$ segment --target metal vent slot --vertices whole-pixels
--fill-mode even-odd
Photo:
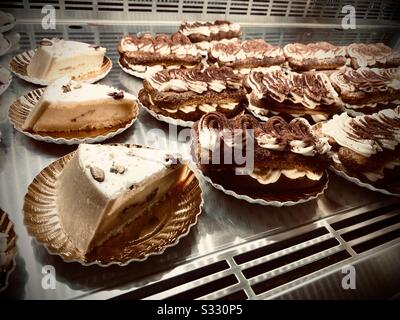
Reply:
[[[28,34],[24,32],[20,32],[20,37],[19,46],[20,46],[18,51],[26,51],[31,49],[31,45],[30,40]]]
[[[128,4],[128,11],[143,12],[151,12],[152,10],[152,0],[145,0],[139,1],[135,0],[137,1],[129,1]]]
[[[222,297],[217,300],[247,300],[248,298],[244,290],[240,290],[233,293]]]
[[[136,290],[120,296],[116,297],[118,299],[142,299],[168,290],[182,285],[205,277],[216,273],[221,272],[229,268],[228,262],[224,261],[220,261],[215,263],[205,266],[168,279],[159,281],[159,282],[143,287]]]
[[[224,277],[210,282],[196,287],[178,294],[168,297],[167,300],[192,300],[197,299],[211,293],[214,293],[225,288],[227,288],[239,282],[237,278],[233,274],[228,276]]]
[[[398,210],[399,209],[399,205],[398,203],[394,203],[394,204],[376,209],[365,213],[361,214],[333,223],[329,224],[336,230],[339,230],[359,223],[364,221],[369,220],[382,215],[386,213],[389,213],[397,209]]]
[[[336,253],[313,262],[286,273],[284,273],[275,277],[269,278],[261,282],[255,284],[251,286],[251,287],[257,295],[261,294],[274,288],[278,287],[294,280],[312,273],[344,260],[350,258],[350,254],[346,251],[341,251]]]
[[[209,3],[208,1],[207,12],[209,14],[225,14],[227,6],[227,2],[225,1],[210,1]]]
[[[361,253],[379,246],[394,240],[400,238],[400,229],[398,229],[376,237],[366,241],[360,243],[352,247],[357,254]]]
[[[98,10],[101,11],[122,11],[124,10],[123,6],[124,6],[123,0],[117,0],[111,1],[113,0],[109,0],[106,2],[98,2]]]
[[[93,10],[93,3],[90,1],[81,1],[77,0],[79,1],[65,1],[65,9],[68,10]]]
[[[232,0],[231,3],[229,11],[230,14],[245,15],[247,14],[248,6],[249,5],[248,1],[234,0]]]
[[[59,3],[59,1],[55,0],[49,0],[45,1],[41,0],[31,0],[29,1],[30,5],[30,8],[33,9],[39,9],[41,10],[44,5],[50,5],[54,6],[55,9],[59,9],[60,8]]]
[[[305,258],[316,254],[339,245],[339,243],[335,238],[331,238],[318,243],[296,251],[265,262],[254,266],[244,270],[242,272],[246,279],[252,278],[265,273],[282,267],[301,260]]]
[[[244,263],[273,253],[298,244],[314,239],[323,235],[328,234],[328,230],[322,227],[317,229],[280,241],[254,250],[238,255],[233,258],[236,263],[240,265]]]
[[[0,3],[0,8],[14,9],[23,8],[23,0],[19,0],[19,1],[3,2],[2,0]]]
[[[156,11],[159,12],[178,12],[179,0],[158,0],[156,4]]]
[[[196,1],[184,0],[182,6],[182,12],[185,13],[202,13],[203,9],[203,1]]]

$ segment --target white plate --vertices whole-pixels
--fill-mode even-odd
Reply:
[[[50,84],[50,82],[46,80],[38,79],[27,75],[27,68],[36,50],[29,50],[13,57],[13,58],[10,62],[9,67],[12,72],[20,78],[31,83],[39,85],[46,86]],[[93,75],[80,75],[79,78],[81,80],[88,83],[94,83],[102,79],[108,75],[112,68],[112,63],[111,59],[106,56],[104,56],[103,64],[100,72]]]
[[[222,185],[215,183],[199,169],[197,167],[197,171],[202,178],[209,183],[215,188],[223,192],[228,195],[238,199],[246,201],[250,203],[268,206],[280,207],[285,206],[291,206],[307,202],[313,200],[317,198],[324,193],[328,186],[329,180],[329,176],[327,176],[327,181],[323,189],[318,193],[309,197],[295,201],[269,201],[262,199],[256,199],[246,195],[237,194],[235,191],[225,189]]]
[[[0,80],[3,84],[2,86],[0,83],[0,95],[2,95],[7,89],[11,83],[12,79],[12,77],[10,71],[5,68],[0,66]]]
[[[390,191],[383,189],[377,188],[370,184],[363,182],[357,178],[347,175],[346,173],[331,166],[330,170],[334,172],[339,176],[351,182],[352,182],[361,187],[366,188],[372,191],[379,192],[383,194],[400,197],[400,194],[390,192]]]
[[[14,28],[16,24],[16,20],[14,16],[10,13],[5,13],[7,12],[0,11],[0,20],[2,23],[0,26],[0,33],[3,33],[8,31]]]
[[[177,119],[165,116],[157,113],[151,110],[142,104],[141,106],[151,115],[157,119],[158,120],[166,123],[171,124],[176,126],[187,127],[191,128],[195,122],[193,121],[187,121],[179,119]]]
[[[140,102],[137,100],[138,111],[136,116],[128,123],[124,127],[116,128],[111,128],[107,134],[101,134],[97,136],[89,137],[53,137],[43,134],[38,134],[29,132],[22,129],[22,125],[29,113],[38,101],[44,90],[43,88],[32,91],[16,100],[10,107],[8,116],[11,124],[13,125],[16,130],[33,139],[50,143],[70,145],[84,143],[95,143],[104,141],[110,139],[131,127],[137,118],[140,110]]]

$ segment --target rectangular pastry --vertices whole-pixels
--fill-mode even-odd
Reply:
[[[332,155],[334,167],[352,177],[356,177],[361,181],[381,188],[399,181],[400,175],[400,106],[395,109],[385,109],[371,115],[367,115],[357,116],[353,118],[346,113],[340,115],[336,115],[321,127],[322,134],[330,138],[330,143],[332,146]]]
[[[208,112],[215,111],[219,111],[231,117],[243,111],[245,99],[245,91],[242,85],[242,77],[234,73],[233,70],[227,67],[219,68],[213,67],[203,68],[197,67],[192,69],[177,69],[165,70],[154,73],[147,76],[143,83],[144,87],[139,91],[139,99],[146,107],[155,112],[171,118],[189,121],[194,121],[199,120],[202,115]]]
[[[298,71],[321,70],[337,69],[345,65],[347,60],[346,57],[346,47],[340,46],[336,46],[327,42],[318,42],[316,43],[311,43],[307,44],[299,43],[291,43],[284,46],[283,50],[289,65],[293,70]]]
[[[65,166],[56,184],[56,204],[62,227],[74,246],[84,255],[103,243],[112,236],[120,232],[126,224],[133,223],[140,216],[147,213],[156,203],[163,200],[168,193],[175,192],[186,173],[187,166],[179,161],[179,157],[169,154],[164,151],[133,145],[98,145],[80,144],[77,150]]]
[[[74,41],[67,41],[62,39],[55,38],[51,39],[44,39],[39,42],[39,45],[27,68],[27,72],[28,76],[51,82],[52,81],[65,76],[76,77],[87,73],[96,72],[100,72],[103,62],[106,49],[96,45],[91,45],[86,43]]]
[[[165,34],[154,35],[145,33],[138,36],[132,35],[123,36],[118,46],[118,51],[120,55],[119,62],[121,66],[131,71],[137,77],[144,78],[146,72],[153,72],[167,68],[190,68],[195,66],[201,62],[201,55],[195,45],[191,43],[188,37],[180,33],[175,33],[170,36]]]
[[[204,22],[186,21],[181,24],[179,31],[190,39],[192,43],[196,43],[201,48],[206,49],[205,45],[212,41],[219,41],[223,39],[228,39],[239,38],[241,34],[240,25],[236,23],[232,23],[228,21],[222,20],[217,20],[213,22]]]
[[[400,68],[382,69],[362,67],[356,70],[349,68],[336,71],[330,75],[330,79],[333,86],[339,94],[340,98],[346,108],[353,109],[365,113],[373,113],[379,110],[393,106],[400,102]]]
[[[264,122],[260,122],[250,115],[240,115],[232,119],[227,119],[222,113],[212,112],[203,116],[193,127],[193,136],[192,154],[199,169],[214,182],[221,185],[225,188],[242,194],[263,195],[267,194],[277,199],[284,196],[293,199],[312,190],[319,191],[324,187],[327,178],[326,169],[330,162],[328,155],[330,148],[327,138],[318,138],[314,133],[312,126],[304,118],[297,118],[288,123],[281,117],[275,116]],[[254,161],[253,168],[247,168],[244,174],[237,174],[236,169],[245,167],[232,154],[235,149],[246,158],[253,157]]]
[[[275,65],[282,65],[285,61],[285,57],[281,48],[267,43],[261,39],[254,40],[236,41],[225,42],[227,41],[222,41],[212,46],[208,54],[208,62],[217,64],[219,66],[227,66],[232,68],[243,74],[248,74],[251,69],[259,67],[267,67]]]
[[[251,112],[258,116],[268,116],[268,114],[281,115],[288,119],[295,117],[305,116],[311,121],[318,122],[329,118],[340,111],[342,107],[337,93],[331,85],[329,78],[326,74],[321,72],[313,73],[298,73],[284,69],[278,66],[275,66],[263,69],[252,70],[245,80],[246,85],[252,90],[248,97],[248,107]]]
[[[371,44],[363,43],[353,43],[347,47],[347,54],[350,59],[351,66],[355,69],[362,67],[392,68],[400,66],[400,51],[396,51],[382,43],[375,43]]]

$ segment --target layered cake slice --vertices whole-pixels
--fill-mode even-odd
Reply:
[[[322,134],[330,138],[330,143],[332,146],[332,155],[334,167],[338,170],[345,172],[348,176],[355,177],[361,181],[370,184],[379,188],[384,188],[399,181],[400,173],[400,106],[395,109],[385,109],[371,115],[363,115],[352,118],[346,112],[340,115],[336,115],[326,123],[322,125],[321,130]]]
[[[242,42],[222,41],[212,46],[208,54],[208,63],[216,63],[219,67],[227,66],[244,74],[248,74],[251,69],[259,67],[268,67],[274,65],[282,65],[285,61],[285,57],[281,48],[277,46],[270,45],[261,39],[255,40],[247,40]]]
[[[165,34],[154,35],[145,33],[138,36],[130,35],[124,36],[121,40],[118,46],[118,51],[120,55],[119,61],[121,66],[129,70],[134,75],[143,79],[146,73],[152,73],[167,68],[190,68],[195,66],[201,62],[201,57],[200,53],[194,44],[184,35],[180,33],[175,33],[170,36]]]
[[[392,68],[400,66],[400,51],[396,51],[382,43],[375,43],[371,44],[361,43],[353,43],[347,47],[347,54],[350,59],[351,66],[355,69],[362,67]]]
[[[240,37],[241,33],[239,24],[223,20],[217,20],[213,22],[203,22],[187,21],[182,23],[178,31],[183,34],[189,38],[200,50],[207,52],[211,44],[214,44],[224,39],[236,39]]]
[[[356,70],[349,68],[336,71],[329,76],[332,84],[338,93],[345,107],[351,109],[355,109],[356,111],[370,114],[389,107],[393,107],[400,102],[400,68],[382,69],[362,67]]]
[[[146,107],[155,112],[171,118],[189,121],[194,121],[199,120],[202,115],[208,112],[215,111],[219,111],[231,117],[243,111],[245,99],[245,91],[242,87],[242,77],[234,73],[233,70],[227,67],[220,68],[214,67],[202,68],[199,67],[191,69],[181,69],[165,70],[149,75],[144,82],[144,88],[139,91],[139,99]]]
[[[23,130],[35,132],[62,132],[77,131],[110,128],[123,125],[130,122],[138,113],[138,107],[135,96],[108,86],[99,84],[92,84],[77,82],[64,77],[55,81],[45,89],[39,100],[27,117],[23,125]]]
[[[252,90],[248,97],[249,104],[248,108],[254,115],[261,116],[280,115],[288,119],[305,116],[310,121],[318,122],[330,118],[332,115],[340,112],[342,108],[341,102],[337,93],[331,85],[329,78],[326,74],[321,72],[313,73],[298,73],[284,69],[278,66],[268,68],[252,70],[246,79],[245,84]]]
[[[27,72],[28,76],[43,80],[50,82],[62,77],[67,76],[78,78],[85,74],[101,72],[101,69],[106,49],[99,46],[75,41],[67,41],[62,39],[55,38],[51,39],[44,39],[40,41],[35,53],[27,67]]]
[[[336,46],[327,42],[319,42],[315,43],[304,44],[300,43],[291,43],[284,46],[283,51],[291,68],[296,71],[323,70],[336,69],[342,67],[346,64],[346,47],[340,46]]]
[[[295,200],[303,195],[321,191],[325,187],[327,176],[326,169],[330,162],[328,155],[330,148],[327,138],[320,138],[315,134],[312,126],[303,118],[294,119],[290,122],[286,122],[282,117],[275,116],[264,122],[260,122],[250,115],[241,115],[229,120],[222,114],[213,112],[205,115],[194,126],[194,136],[192,150],[196,163],[200,170],[214,182],[219,184],[228,189],[233,190],[241,194],[249,194],[276,199]],[[244,169],[241,173],[237,169]]]
[[[132,223],[140,216],[147,213],[154,205],[163,200],[168,193],[178,191],[181,182],[187,172],[187,166],[180,162],[180,156],[167,153],[163,151],[134,145],[94,145],[80,144],[72,158],[66,165],[57,181],[56,188],[57,197],[56,204],[62,227],[74,246],[84,255],[114,235],[120,232],[127,224]]]

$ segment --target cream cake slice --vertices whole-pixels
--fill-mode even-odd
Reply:
[[[86,254],[112,236],[120,232],[127,224],[132,223],[140,216],[144,214],[154,205],[165,198],[168,193],[176,191],[188,170],[186,165],[180,161],[181,157],[176,154],[170,154],[164,151],[139,146],[127,145],[98,145],[80,144],[72,159],[67,163],[57,182],[56,188],[57,196],[57,207],[62,227],[74,245],[82,254]]]
[[[23,130],[35,132],[65,132],[98,129],[113,127],[127,123],[137,116],[138,112],[138,107],[135,96],[106,85],[82,83],[64,77],[55,81],[46,88],[39,100],[24,122],[23,126]]]
[[[27,68],[27,72],[28,76],[51,82],[64,76],[76,77],[91,72],[97,72],[101,70],[106,49],[97,45],[93,45],[81,42],[64,40],[56,38],[44,39],[39,42],[39,45]]]

